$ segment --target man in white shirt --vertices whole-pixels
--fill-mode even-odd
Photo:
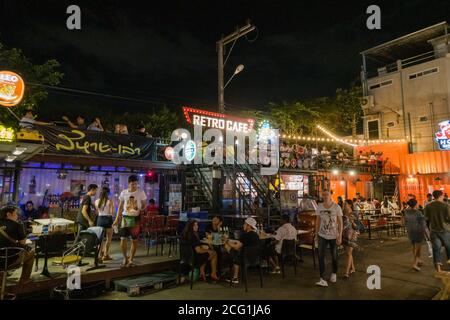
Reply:
[[[269,262],[272,266],[273,270],[272,273],[280,273],[280,269],[279,264],[278,257],[281,253],[283,242],[283,240],[297,240],[297,231],[294,226],[290,222],[290,215],[282,215],[281,226],[277,229],[274,238],[275,242],[276,241],[273,254],[269,255]]]
[[[327,190],[322,191],[323,203],[318,204],[315,231],[318,243],[320,278],[316,285],[325,287],[329,286],[327,282],[324,278],[325,274],[325,250],[329,245],[332,257],[332,262],[333,270],[330,278],[330,282],[335,283],[337,279],[338,258],[337,247],[341,244],[343,227],[342,211],[339,205],[332,201],[331,196],[331,192]]]
[[[134,266],[133,259],[137,250],[139,231],[140,233],[139,220],[139,215],[145,210],[147,196],[146,198],[145,192],[138,188],[138,177],[135,175],[131,175],[128,180],[128,188],[122,191],[119,197],[119,204],[117,216],[113,225],[115,227],[121,222],[119,233],[121,238],[121,249],[123,256],[123,260],[122,267],[127,267]],[[132,243],[129,256],[127,255],[128,243],[128,238],[132,238]]]

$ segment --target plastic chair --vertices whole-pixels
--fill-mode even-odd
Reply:
[[[282,277],[284,280],[285,276],[285,259],[288,258],[293,258],[294,273],[296,276],[297,266],[296,245],[296,240],[294,239],[292,240],[283,240],[281,249],[281,253],[279,256],[281,265]]]
[[[11,262],[15,262],[25,250],[23,248],[11,247],[7,247],[3,248],[0,248],[0,265],[1,283],[0,296],[0,300],[4,300],[6,295],[10,300],[15,299],[15,294],[6,294],[6,284],[7,276],[8,272],[19,268],[22,264],[22,261],[18,264]]]
[[[260,287],[263,288],[263,274],[261,252],[261,248],[258,246],[253,246],[251,247],[243,247],[241,253],[241,270],[242,276],[245,286],[245,291],[248,292],[248,267],[258,267],[259,271],[260,279]]]

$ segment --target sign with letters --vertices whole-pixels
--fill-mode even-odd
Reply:
[[[156,160],[156,144],[155,139],[132,135],[122,135],[92,131],[84,131],[75,129],[47,126],[36,126],[39,131],[44,137],[47,146],[46,153],[50,154],[59,155],[86,156],[92,157],[113,158],[135,160]]]
[[[7,107],[12,107],[20,103],[23,97],[25,88],[24,82],[21,77],[17,74],[9,71],[0,71],[0,105]]]
[[[450,150],[450,120],[448,120],[440,123],[439,124],[439,131],[436,132],[435,135],[436,142],[438,143],[440,151],[441,150]]]
[[[183,112],[187,122],[193,125],[197,125],[203,127],[213,128],[221,130],[232,131],[238,133],[249,133],[253,128],[254,123],[254,119],[248,118],[240,118],[219,113],[212,112],[204,110],[196,109],[188,107],[183,107]]]

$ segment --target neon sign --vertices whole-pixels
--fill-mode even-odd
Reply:
[[[15,133],[13,129],[12,128],[8,128],[2,125],[0,125],[0,141],[5,142],[12,142],[14,139],[14,135]]]
[[[450,150],[450,120],[449,120],[439,123],[439,131],[435,133],[435,139],[439,146],[440,151],[441,150]]]
[[[8,71],[0,71],[0,105],[10,107],[17,105],[21,101],[23,97],[25,87],[24,82],[20,76],[12,72]]]
[[[205,127],[214,128],[222,130],[238,132],[239,133],[249,133],[253,129],[254,121],[253,119],[248,119],[235,117],[209,111],[187,107],[183,107],[183,112],[187,122],[190,124]]]

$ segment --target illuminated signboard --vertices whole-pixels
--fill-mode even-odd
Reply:
[[[193,125],[198,125],[204,127],[214,128],[222,130],[233,131],[239,133],[249,133],[252,129],[254,124],[254,120],[250,119],[240,118],[218,113],[198,109],[194,109],[189,107],[183,107],[183,112],[187,122]]]
[[[440,150],[450,150],[450,120],[449,120],[439,123],[439,131],[435,133],[435,138]]]
[[[196,145],[194,141],[192,140],[188,140],[190,141],[187,141],[185,146],[184,149],[185,160],[191,161],[195,158],[196,152]]]
[[[0,105],[10,107],[17,105],[21,101],[23,97],[25,86],[22,78],[18,75],[12,72],[8,71],[0,71]]]
[[[0,141],[5,142],[12,142],[14,139],[15,132],[14,131],[12,128],[8,128],[2,125],[0,125]]]

